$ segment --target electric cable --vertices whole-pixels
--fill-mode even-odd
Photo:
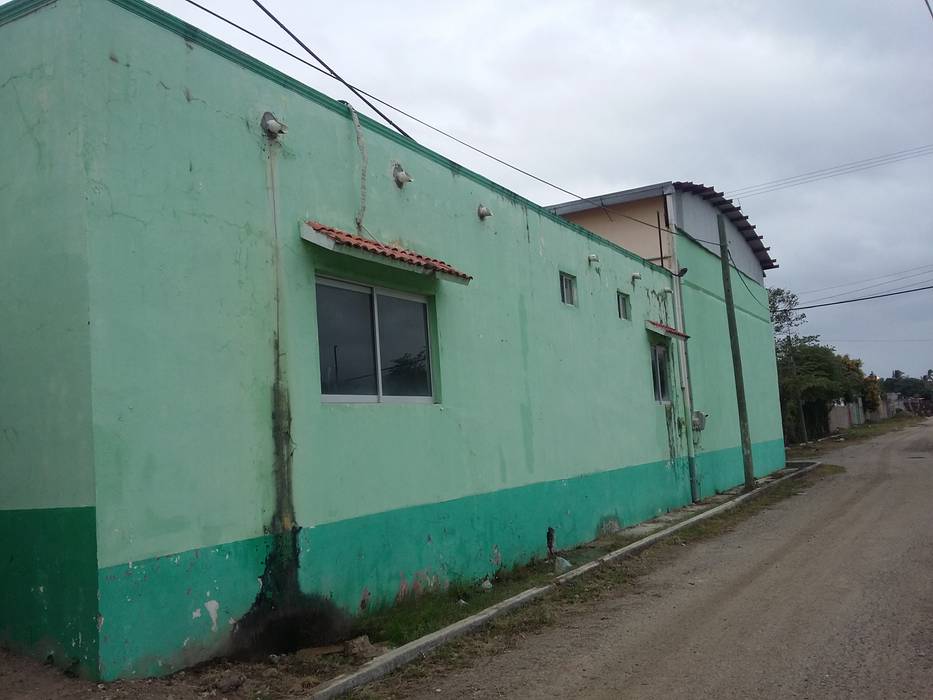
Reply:
[[[933,262],[928,264],[897,271],[875,277],[861,279],[855,282],[843,283],[826,287],[800,292],[797,296],[803,296],[829,290],[850,286],[864,282],[869,282],[895,276],[906,272],[910,272],[927,268],[933,268]]]
[[[317,61],[331,75],[362,100],[381,117],[401,134],[410,139],[409,135],[373,104],[359,91],[340,76],[334,70],[303,42],[283,23],[258,0],[252,0],[255,5],[286,33],[303,49]]]
[[[343,84],[407,138],[412,138],[395,124],[371,103],[368,98],[463,146],[500,164],[578,200],[595,204],[605,211],[612,221],[611,213],[615,213],[627,219],[658,231],[657,225],[632,216],[603,203],[600,197],[585,197],[547,180],[487,152],[417,117],[366,91],[351,85],[336,73],[279,20],[257,0],[252,1],[260,9],[309,54],[322,65],[325,69],[319,67],[273,42],[193,0],[185,0],[185,2],[253,38],[316,71]],[[672,235],[683,235],[695,241],[715,246],[721,245],[716,241],[711,241],[696,237],[688,232],[661,226],[661,230]]]
[[[884,154],[787,177],[730,190],[726,193],[732,198],[737,198],[755,196],[769,192],[855,172],[914,158],[933,155],[933,143],[900,151]]]
[[[933,285],[891,292],[865,297],[837,301],[811,305],[795,307],[795,310],[804,310],[851,303],[905,294],[915,292],[933,289]]]
[[[806,300],[805,303],[815,303],[837,298],[870,289],[896,284],[908,279],[931,274],[933,271],[928,269],[905,276],[898,279],[888,280],[830,295]],[[899,287],[904,288],[918,284],[923,284],[927,282],[933,282],[933,279],[926,279],[917,281]],[[892,288],[884,291],[897,291]]]
[[[740,274],[737,275],[748,293],[757,303],[768,311],[770,317],[770,307],[759,300],[750,289],[745,281],[743,272],[738,267],[731,251],[726,247],[732,267]]]

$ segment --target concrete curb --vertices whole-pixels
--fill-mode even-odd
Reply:
[[[498,616],[519,607],[568,582],[613,560],[635,554],[687,527],[730,510],[759,496],[787,480],[797,478],[819,467],[823,462],[816,461],[791,473],[669,527],[652,534],[554,578],[554,582],[544,586],[532,588],[502,601],[473,615],[381,655],[370,661],[354,672],[340,676],[320,686],[310,696],[311,700],[328,700],[347,694],[353,689],[387,675],[399,667],[445,643],[478,628]]]

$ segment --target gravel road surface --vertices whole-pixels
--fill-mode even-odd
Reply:
[[[813,698],[933,698],[933,420],[925,424],[842,449],[823,458],[825,462],[843,465],[847,471],[745,521],[735,531],[694,546],[645,578],[642,594],[611,599],[569,627],[553,628],[523,640],[517,647],[466,670],[427,679],[414,696],[428,698]]]

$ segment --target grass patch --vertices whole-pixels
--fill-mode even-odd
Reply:
[[[891,418],[879,422],[867,423],[841,432],[837,435],[821,440],[823,441],[792,446],[786,449],[787,459],[798,459],[802,457],[818,456],[846,445],[875,438],[888,433],[897,431],[920,424],[926,419],[912,414],[901,413]]]
[[[387,642],[395,646],[399,646],[474,614],[488,607],[530,588],[548,583],[553,577],[553,563],[542,560],[533,560],[527,564],[509,570],[501,569],[491,580],[493,586],[491,590],[483,590],[480,584],[453,582],[444,590],[436,590],[405,598],[393,605],[367,612],[357,618],[354,631],[355,635],[367,634],[373,642]]]
[[[657,567],[668,562],[689,544],[713,538],[734,530],[739,524],[757,513],[799,493],[819,482],[845,471],[841,466],[823,464],[800,478],[787,480],[740,506],[686,528],[636,555],[619,559],[599,567],[563,585],[522,607],[496,618],[478,630],[441,646],[419,661],[404,666],[386,678],[354,691],[352,697],[373,700],[407,697],[420,688],[424,679],[455,670],[474,666],[483,659],[507,651],[529,636],[540,633],[552,626],[571,622],[574,618],[607,597],[638,592],[640,579]],[[524,567],[517,568],[515,577],[502,586],[501,598],[494,598],[492,593],[472,597],[481,601],[469,614],[527,588],[553,580],[553,571],[549,568],[531,584],[521,577]],[[589,548],[604,553],[631,542],[632,538],[619,535],[577,550]],[[425,597],[403,603],[405,623],[413,630],[412,621],[421,617],[407,608],[420,606]],[[403,624],[389,621],[399,606],[374,615],[372,619],[383,619],[389,628]],[[450,623],[465,616],[462,605],[458,615],[449,618]],[[450,609],[442,603],[437,610],[444,616]],[[441,627],[432,621],[427,626],[429,631]]]

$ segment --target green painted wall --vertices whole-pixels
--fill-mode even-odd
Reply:
[[[678,262],[689,271],[682,282],[686,332],[691,336],[688,346],[694,409],[708,414],[706,429],[699,436],[697,461],[701,494],[705,496],[733,487],[743,479],[734,378],[728,342],[728,329],[723,298],[720,257],[680,235],[677,241]],[[773,333],[768,310],[766,289],[733,268],[731,274],[743,367],[756,474],[761,476],[784,466],[784,457]]]
[[[98,652],[95,520],[94,507],[0,510],[0,554],[2,565],[0,580],[0,644],[52,662],[63,668],[91,676],[96,674]]]
[[[371,605],[393,600],[404,582],[474,577],[544,552],[546,527],[555,526],[561,547],[591,539],[606,520],[633,523],[689,501],[682,405],[654,402],[646,320],[671,321],[670,274],[363,118],[368,157],[366,226],[374,236],[446,260],[475,277],[466,287],[328,253],[299,240],[299,223],[312,218],[351,231],[359,202],[360,154],[347,108],[145,5],[129,0],[62,0],[1,29],[2,34],[70,8],[75,44],[36,64],[67,64],[67,84],[80,95],[73,103],[39,105],[31,118],[66,125],[81,104],[74,178],[61,201],[74,200],[82,245],[73,276],[82,310],[81,372],[66,372],[69,381],[82,380],[89,465],[86,504],[94,506],[100,627],[99,671],[104,678],[165,672],[222,651],[232,625],[254,604],[277,537],[270,535],[277,503],[292,502],[299,532],[298,581],[305,592],[322,594],[355,611],[366,590]],[[431,296],[438,392],[436,404],[327,404],[320,399],[314,280],[323,274]],[[278,342],[280,379],[290,390],[290,490],[277,475],[273,438],[272,389]],[[702,469],[709,489],[732,478],[737,437],[722,426],[704,434]],[[718,323],[703,291],[686,305],[702,328],[690,332],[721,352],[721,340],[704,325]],[[281,143],[269,144],[257,122],[270,109],[291,127]],[[577,275],[579,306],[567,307],[560,302],[558,272]],[[775,437],[765,414],[756,419],[756,451],[773,456]],[[712,380],[700,391],[711,415],[727,414]],[[416,179],[401,191],[390,178],[396,160]],[[617,318],[618,290],[632,294],[632,321]],[[35,376],[47,372],[49,358],[26,361]],[[495,213],[483,223],[475,215],[481,201]],[[748,325],[749,342],[763,344],[758,326]],[[25,324],[41,315],[39,307],[21,311]],[[65,243],[54,238],[45,249],[60,253]],[[52,483],[64,466],[58,465],[43,480]],[[27,333],[21,356],[37,341]],[[64,320],[49,319],[60,334]]]
[[[226,651],[233,626],[252,605],[259,591],[265,561],[272,548],[272,538],[265,536],[102,568],[97,572],[101,594],[101,609],[105,611],[100,628],[100,676],[105,679],[141,675],[162,675]]]
[[[57,664],[92,673],[96,662],[96,573],[94,463],[91,429],[89,324],[82,126],[82,86],[75,78],[74,57],[81,52],[81,39],[72,29],[80,24],[80,5],[64,2],[0,27],[0,155],[0,407],[0,607],[0,641],[44,658],[51,655]]]

